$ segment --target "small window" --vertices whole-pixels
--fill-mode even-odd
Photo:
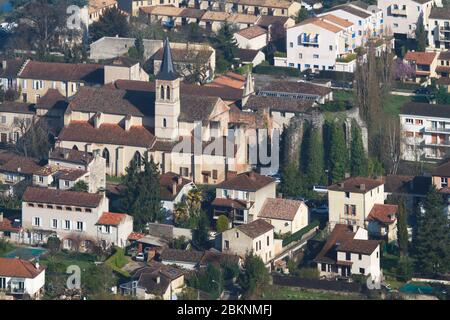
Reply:
[[[52,219],[52,228],[56,229],[58,225],[58,220],[56,219]]]
[[[361,260],[362,260],[362,254],[358,254],[358,259]]]
[[[86,207],[85,212],[90,212],[88,213],[92,212],[92,210],[88,208],[87,209]]]
[[[345,198],[350,198],[350,192],[345,192]]]
[[[66,207],[64,208],[68,211],[72,211],[72,207]]]
[[[108,233],[109,234],[111,230],[109,225],[107,226],[105,226],[105,233]]]
[[[38,204],[38,208],[44,208],[44,205],[42,204]]]
[[[77,230],[82,231],[83,231],[83,222],[82,221],[78,221],[77,224]]]
[[[28,203],[29,208],[30,207],[34,207],[34,204],[32,203]]]
[[[321,265],[321,271],[326,272],[326,265],[327,264],[323,263]]]
[[[364,275],[365,273],[365,269],[363,268],[359,268],[359,273]]]
[[[40,226],[41,225],[40,221],[40,217],[35,217],[33,221],[35,223],[32,225],[36,226]]]
[[[236,238],[239,238],[239,232],[236,232]]]
[[[70,220],[65,220],[65,224],[64,225],[66,230],[70,230],[71,228],[71,224]]]
[[[53,205],[47,205],[48,210],[49,209],[53,209],[54,208]]]
[[[267,236],[267,246],[271,245],[270,244],[270,238],[271,237]]]
[[[77,208],[76,206],[75,211],[80,212],[82,212],[82,209],[78,207]]]
[[[163,118],[163,128],[166,128],[167,126],[167,119],[165,118]]]
[[[346,260],[349,261],[351,260],[351,253],[347,252],[346,255]]]
[[[64,183],[65,187],[69,187],[70,184],[69,181],[65,180]]]
[[[218,177],[218,171],[216,170],[212,170],[212,177],[213,179],[217,179]]]
[[[43,183],[44,179],[42,176],[39,176],[38,179],[39,183]]]

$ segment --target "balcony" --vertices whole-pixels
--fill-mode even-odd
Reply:
[[[426,146],[443,147],[450,147],[450,141],[444,141],[440,140],[442,141],[428,142],[424,142],[425,147]]]
[[[449,134],[450,134],[450,128],[438,127],[426,127],[425,130],[425,132],[432,133]]]
[[[396,8],[391,8],[390,10],[390,14],[396,16],[402,16],[406,17],[407,16],[407,12],[406,9]]]

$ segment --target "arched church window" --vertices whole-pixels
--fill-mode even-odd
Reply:
[[[167,126],[167,119],[165,118],[163,118],[163,127],[166,128]]]
[[[139,151],[136,151],[133,157],[134,160],[138,168],[140,168],[142,164],[142,157]]]
[[[110,155],[108,149],[105,148],[102,153],[102,157],[106,160],[106,166],[109,167],[110,165]]]
[[[170,100],[171,99],[171,95],[170,88],[168,85],[166,89],[166,94],[167,100]]]
[[[164,96],[165,96],[164,91],[164,86],[161,86],[160,89],[160,97],[163,101],[165,99]]]

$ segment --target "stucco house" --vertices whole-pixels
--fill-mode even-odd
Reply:
[[[18,89],[17,80],[17,76],[21,69],[25,61],[21,59],[5,59],[1,61],[0,72],[0,87],[5,91],[9,89],[16,90]]]
[[[330,234],[324,246],[314,260],[317,264],[317,267],[322,277],[330,278],[341,277],[348,277],[352,275],[362,275],[370,277],[373,281],[380,280],[381,271],[380,264],[380,248],[379,241],[375,240],[368,240],[368,231],[361,227],[340,224],[336,224],[333,230]]]
[[[32,262],[16,258],[0,258],[0,291],[4,291],[6,294],[14,296],[17,300],[25,297],[29,297],[33,299],[39,299],[43,293],[45,282],[45,267],[36,262]]]
[[[172,172],[168,172],[160,175],[160,192],[162,204],[163,208],[165,209],[168,216],[171,217],[175,204],[179,203],[186,197],[188,193],[191,189],[195,188],[195,184],[191,180],[184,178],[179,175]]]
[[[263,219],[258,219],[246,224],[244,224],[222,232],[221,237],[221,252],[229,254],[234,254],[238,255],[243,259],[247,253],[253,252],[253,254],[259,256],[265,264],[269,264],[271,260],[275,257],[274,236],[274,226]]]
[[[257,217],[265,220],[274,226],[274,232],[278,234],[294,233],[307,226],[309,222],[309,213],[308,206],[302,201],[278,198],[267,198]]]
[[[238,47],[244,49],[248,49],[259,50],[263,48],[267,45],[268,35],[267,30],[259,26],[251,26],[253,27],[246,28],[238,31],[234,34]]]
[[[214,219],[218,219],[219,216],[224,215],[228,217],[231,225],[244,224],[256,220],[266,198],[276,198],[276,184],[275,179],[261,175],[253,171],[244,173],[236,174],[230,171],[226,180],[216,186],[216,197],[212,203],[214,214]]]

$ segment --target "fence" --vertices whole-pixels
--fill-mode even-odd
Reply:
[[[318,227],[320,223],[318,220],[314,220],[314,221],[305,227],[296,232],[289,236],[284,239],[282,244],[283,246],[284,247],[291,243],[291,242],[301,240],[305,234],[306,234],[310,231]]]
[[[272,276],[274,286],[275,285],[283,286],[300,287],[309,289],[328,290],[336,291],[355,292],[359,293],[362,291],[362,287],[359,283],[351,282],[353,283],[346,282],[326,280],[310,279],[291,276],[285,276],[276,274]]]

